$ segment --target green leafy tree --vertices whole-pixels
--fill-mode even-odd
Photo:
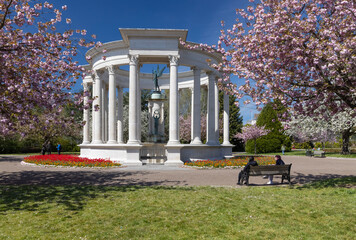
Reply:
[[[273,103],[267,103],[262,110],[257,119],[256,126],[263,126],[270,131],[268,134],[257,139],[256,144],[257,152],[259,153],[276,152],[280,152],[283,144],[286,148],[286,151],[290,151],[291,147],[291,141],[289,137],[284,134],[284,129],[281,123],[278,119],[278,114],[285,111],[278,101]],[[254,144],[251,140],[246,143],[246,152],[254,152]]]

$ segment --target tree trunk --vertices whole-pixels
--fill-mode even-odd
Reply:
[[[349,140],[352,135],[352,128],[351,128],[344,130],[342,133],[342,150],[341,154],[346,155],[350,154],[349,147]]]
[[[256,138],[254,141],[254,148],[255,156],[257,154],[256,151]]]

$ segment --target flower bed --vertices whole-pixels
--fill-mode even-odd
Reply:
[[[235,157],[230,159],[216,160],[201,160],[197,161],[187,162],[183,165],[201,168],[234,168],[243,167],[247,164],[249,157],[250,156],[245,156],[247,157]],[[275,164],[275,161],[274,156],[255,156],[255,162],[256,160],[259,165],[268,165]]]
[[[112,162],[113,161],[102,159],[92,159],[79,157],[78,155],[60,155],[53,154],[49,155],[37,155],[29,156],[24,158],[24,162],[39,165],[56,166],[79,167],[116,167],[121,166],[121,164]]]

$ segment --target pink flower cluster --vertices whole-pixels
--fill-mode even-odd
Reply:
[[[246,142],[248,140],[252,140],[250,139],[256,140],[256,139],[269,133],[269,130],[268,130],[263,127],[261,127],[254,125],[250,126],[246,126],[242,128],[242,133],[238,133],[235,137],[241,139],[242,139]]]
[[[355,37],[356,25],[356,2],[341,0],[292,0],[268,1],[259,1],[246,9],[237,9],[236,23],[229,29],[221,30],[221,35],[218,42],[216,51],[222,54],[222,64],[213,66],[224,74],[222,81],[229,83],[231,73],[239,77],[242,81],[238,88],[234,87],[234,94],[239,99],[248,94],[257,105],[265,104],[273,99],[280,99],[283,105],[293,107],[295,113],[312,116],[320,105],[325,106],[335,114],[346,111],[353,110],[353,117],[356,117],[356,57],[355,53],[356,45]],[[199,48],[208,51],[212,49],[201,44]],[[198,46],[187,46],[191,48],[198,48]]]
[[[77,79],[84,75],[84,69],[76,63],[72,58],[78,54],[78,47],[89,47],[95,44],[82,39],[77,41],[75,35],[78,31],[68,30],[61,33],[56,30],[62,19],[62,12],[48,2],[42,2],[27,0],[0,0],[0,79],[0,134],[7,134],[18,125],[35,125],[38,120],[33,110],[39,107],[51,111],[60,112],[63,105],[72,101],[73,95],[69,91],[74,85]],[[82,96],[76,95],[76,103],[80,105]],[[85,29],[81,30],[80,34],[86,33]],[[62,6],[63,12],[68,7]],[[70,18],[65,21],[70,24]]]

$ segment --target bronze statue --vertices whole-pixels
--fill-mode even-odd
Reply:
[[[164,71],[166,67],[164,67],[164,68],[160,70],[159,67],[159,65],[157,65],[157,70],[153,70],[152,73],[153,75],[154,89],[155,92],[160,92],[160,89],[158,83],[158,79],[161,75],[162,77],[163,71]]]

